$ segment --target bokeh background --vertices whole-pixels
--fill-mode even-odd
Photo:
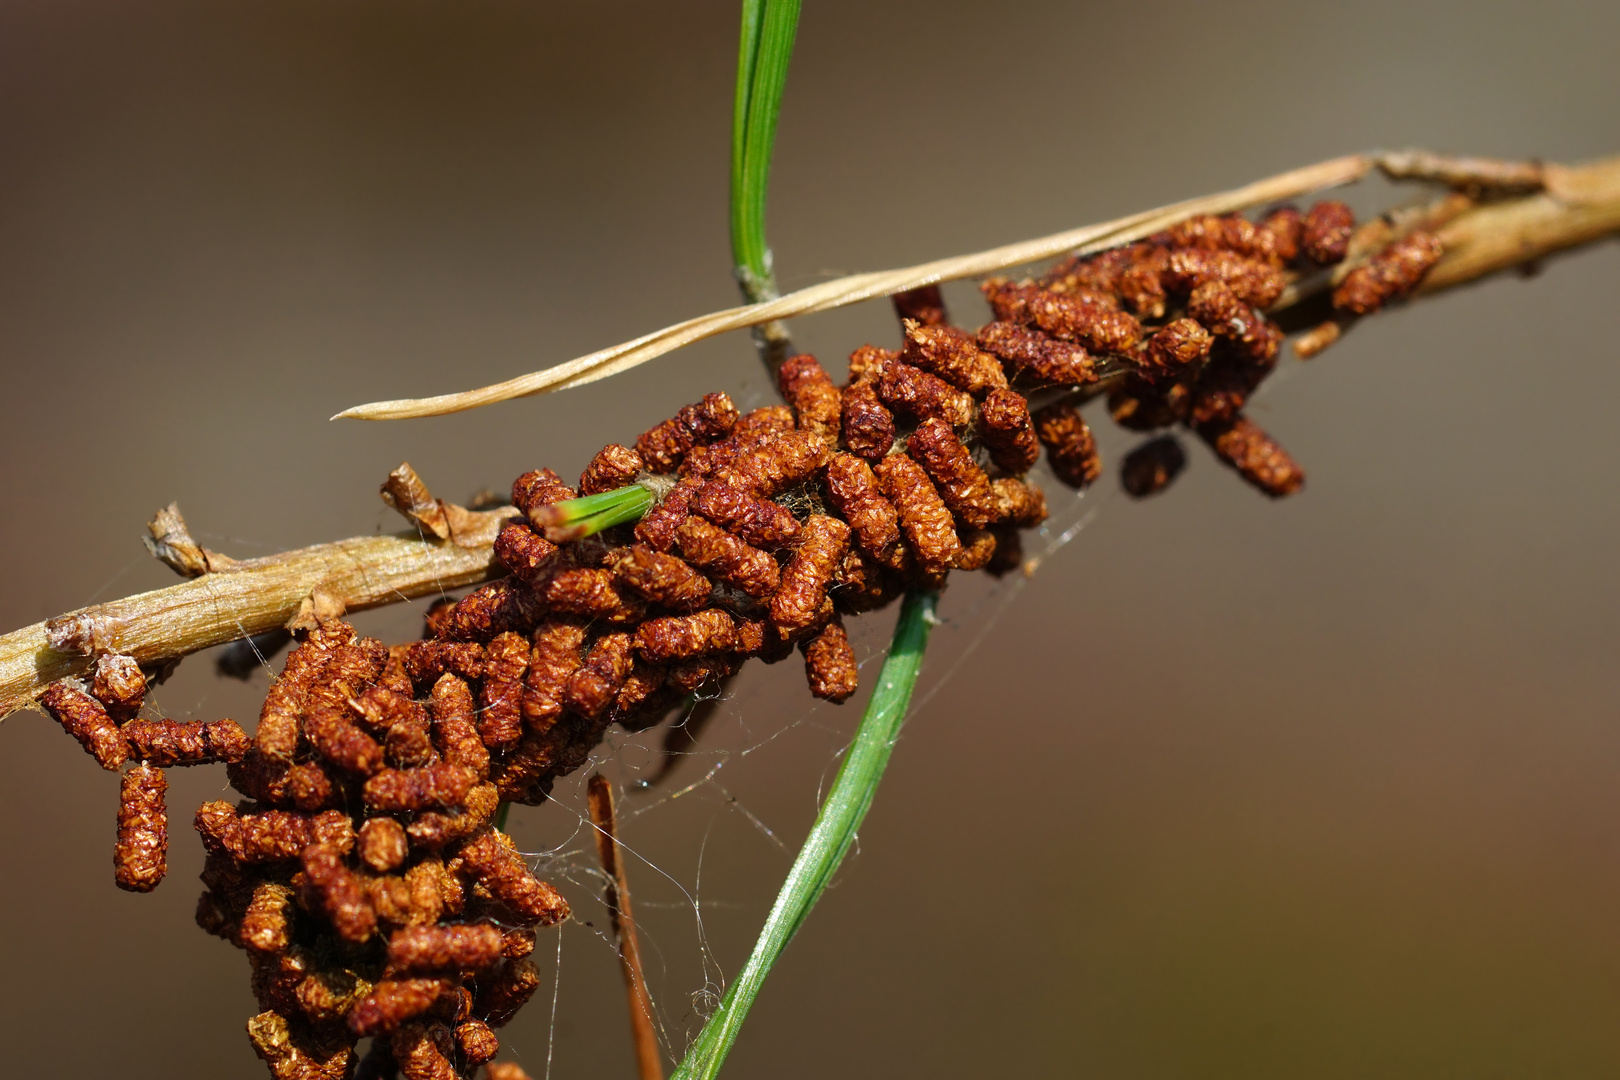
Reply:
[[[1197,448],[1180,484],[1146,505],[1120,498],[1113,472],[1080,502],[1050,484],[1060,528],[1086,523],[1025,585],[953,585],[917,709],[854,857],[769,981],[728,1069],[734,1077],[1058,1075],[1113,1077],[1602,1077],[1620,1071],[1620,505],[1618,243],[1610,243],[1372,321],[1310,366],[1287,359],[1254,412],[1309,469],[1302,496],[1269,504]],[[771,399],[746,337],[720,338],[605,383],[458,417],[384,425],[326,422],[347,404],[484,385],[734,302],[725,225],[735,3],[7,1],[0,9],[0,430],[4,629],[172,581],[138,543],[148,516],[175,498],[203,543],[240,557],[399,526],[372,493],[388,469],[408,458],[440,495],[459,499],[544,463],[574,475],[602,442],[627,439],[708,390],[727,389],[745,408]],[[1620,152],[1620,8],[1608,3],[821,3],[807,4],[780,129],[769,224],[783,287],[982,248],[1205,193],[1328,156],[1383,144],[1569,161]],[[188,816],[225,787],[221,768],[171,772],[171,874],[151,897],[118,893],[109,868],[117,784],[43,715],[22,712],[0,725],[0,1032],[8,1075],[261,1076],[241,1026],[253,1010],[243,956],[191,924],[201,857]],[[618,783],[654,987],[670,1049],[677,1053],[746,953],[861,707],[814,707],[788,664],[747,672],[692,756],[653,788],[658,733],[603,751]],[[572,786],[554,806],[516,811],[513,830],[575,901],[581,920],[540,945],[547,984],[507,1033],[507,1053],[539,1075],[630,1076],[627,1021]],[[152,698],[174,717],[254,717],[267,680],[226,681],[197,656]],[[897,335],[886,305],[803,319],[796,339],[836,368],[856,345]],[[361,624],[396,640],[416,635],[420,609],[392,609]],[[869,684],[892,614],[860,630]],[[985,317],[970,284],[948,294],[968,326]],[[1101,422],[1111,463],[1130,446]]]

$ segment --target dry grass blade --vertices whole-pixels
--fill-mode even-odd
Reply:
[[[1360,180],[1376,165],[1377,156],[1358,153],[1270,177],[1224,193],[1197,198],[1109,221],[968,255],[949,258],[902,269],[864,273],[822,283],[761,304],[738,307],[691,319],[627,342],[536,372],[480,389],[434,397],[379,402],[352,407],[332,417],[374,420],[401,419],[441,415],[581,385],[611,376],[708,337],[787,318],[829,310],[939,282],[981,276],[1080,250],[1112,246],[1140,239],[1193,214],[1232,212]]]

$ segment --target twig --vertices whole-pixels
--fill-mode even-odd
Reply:
[[[653,1021],[652,1004],[645,980],[625,868],[619,856],[614,799],[611,785],[599,772],[589,778],[587,792],[589,813],[596,828],[596,844],[600,860],[608,881],[604,897],[617,943],[626,984],[633,1041],[641,1080],[663,1080],[661,1056]]]
[[[352,610],[425,595],[502,576],[489,548],[500,520],[510,510],[468,514],[454,542],[425,542],[412,536],[358,538],[230,565],[214,552],[190,552],[168,524],[161,528],[181,567],[219,568],[184,584],[76,612],[0,637],[0,716],[26,704],[51,681],[87,670],[91,659],[76,649],[114,648],[131,652],[144,663],[156,664],[281,626],[318,592]],[[1426,296],[1620,231],[1620,160],[1619,156],[1581,167],[1544,166],[1545,192],[1484,202],[1452,218],[1440,231],[1446,252],[1418,292]],[[1226,193],[1100,225],[967,258],[978,261],[963,276],[1033,261],[1075,247],[1105,247],[1154,231],[1190,213],[1225,211],[1294,195],[1362,176],[1376,159],[1358,154]],[[865,275],[804,290],[775,302],[690,321],[631,344],[659,341],[656,351],[640,357],[626,346],[607,351],[618,358],[581,377],[594,381],[673,347],[670,336],[719,319],[733,322],[695,334],[699,337],[804,310],[817,310],[912,287],[947,276],[939,267],[961,268],[960,258],[911,270]],[[46,626],[66,628],[53,648]]]
[[[493,558],[492,545],[501,521],[514,513],[508,508],[480,513],[462,511],[459,530],[451,540],[423,539],[415,533],[355,538],[239,562],[173,586],[74,611],[0,637],[0,717],[25,706],[52,681],[88,671],[96,653],[126,653],[148,668],[175,661],[193,652],[285,626],[303,611],[333,615],[433,594],[503,576],[506,570]]]

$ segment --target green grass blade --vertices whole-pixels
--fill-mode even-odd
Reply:
[[[670,1080],[710,1080],[717,1075],[769,971],[824,891],[850,847],[871,804],[905,716],[920,669],[937,599],[934,592],[909,592],[904,599],[888,657],[881,668],[879,681],[835,780],[809,834],[784,883],[751,955]]]
[[[735,265],[742,266],[744,261],[738,253],[738,239],[741,234],[739,222],[740,200],[746,143],[748,111],[751,100],[757,53],[766,0],[743,0],[733,118],[731,150],[731,228]]]
[[[770,255],[765,236],[765,203],[777,123],[800,12],[800,0],[744,0],[736,101],[734,105],[732,153],[731,229],[734,267],[751,300],[774,294]]]

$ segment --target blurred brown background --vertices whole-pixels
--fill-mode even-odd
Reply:
[[[1138,506],[1118,496],[1112,474],[1077,507],[1053,485],[1060,526],[1097,512],[1025,587],[953,586],[926,683],[942,689],[914,714],[855,857],[767,984],[728,1076],[1597,1077],[1620,1071],[1620,560],[1617,293],[1620,244],[1559,259],[1533,280],[1499,280],[1371,322],[1308,368],[1288,359],[1255,410],[1310,471],[1304,495],[1271,505],[1194,447],[1190,471],[1167,496]],[[755,406],[770,396],[745,337],[721,338],[604,384],[452,418],[380,426],[325,421],[343,405],[484,385],[731,303],[725,207],[736,4],[10,2],[0,8],[0,251],[5,629],[172,580],[137,540],[152,510],[176,498],[202,541],[239,557],[398,526],[372,493],[387,470],[408,457],[439,494],[458,499],[543,463],[573,475],[602,442],[625,439],[712,388]],[[1620,152],[1620,7],[1447,3],[1329,5],[808,3],[781,124],[769,226],[784,287],[988,247],[1223,188],[1327,156],[1383,144],[1570,160]],[[47,718],[25,712],[0,725],[0,1026],[8,1075],[262,1076],[241,1029],[253,1009],[242,954],[196,930],[194,806],[225,788],[220,768],[172,772],[171,878],[147,898],[116,892],[109,868],[117,785]],[[749,671],[702,744],[664,785],[625,794],[626,832],[666,1035],[677,1052],[747,951],[861,706],[812,708],[794,664]],[[563,931],[555,1026],[548,983],[506,1035],[511,1056],[554,1077],[631,1075],[622,996],[569,786],[557,805],[515,813],[514,830],[588,920]],[[253,718],[266,681],[227,682],[197,656],[153,696],[167,716]],[[896,336],[884,304],[800,322],[798,341],[836,364],[857,344]],[[607,756],[616,781],[648,775],[657,733]],[[394,640],[414,635],[420,610],[395,609],[361,624]],[[862,628],[869,684],[891,616]],[[961,322],[983,320],[970,285],[950,291]],[[1131,443],[1106,434],[1111,462]]]

